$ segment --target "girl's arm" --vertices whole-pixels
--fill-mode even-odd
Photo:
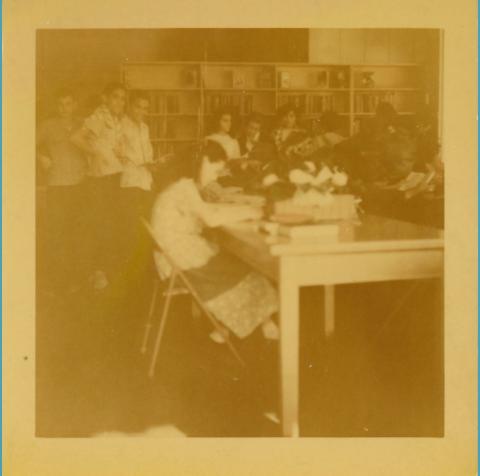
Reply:
[[[261,218],[263,214],[262,209],[244,205],[231,205],[231,204],[220,207],[214,204],[205,203],[200,215],[206,225],[213,228],[216,227],[236,223],[247,220],[257,220]]]
[[[216,204],[205,202],[201,197],[197,189],[193,186],[189,197],[193,210],[208,227],[216,227],[243,221],[246,220],[257,220],[261,218],[263,214],[261,208],[243,205],[235,205],[225,204],[220,206]]]

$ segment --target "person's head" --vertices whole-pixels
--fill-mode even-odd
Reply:
[[[134,122],[140,123],[144,122],[149,110],[150,101],[148,95],[138,92],[129,97],[129,106],[128,111],[129,115]]]
[[[376,109],[375,120],[378,128],[382,129],[389,127],[393,127],[397,125],[397,113],[391,103],[383,101],[378,104]]]
[[[227,109],[221,109],[215,113],[213,125],[214,132],[217,132],[230,134],[232,128],[233,122],[233,114],[231,110]]]
[[[255,113],[250,115],[247,121],[245,132],[248,139],[252,141],[257,141],[261,131],[262,123],[262,118],[259,114]]]
[[[297,123],[297,109],[290,104],[286,104],[277,110],[277,121],[280,127],[286,128],[290,129],[295,127]]]
[[[190,178],[198,181],[202,187],[217,179],[221,174],[226,166],[227,156],[223,147],[215,141],[207,141],[199,147],[195,146],[186,148],[177,152],[175,158],[171,160],[171,167],[163,173],[168,176],[167,182],[173,182],[181,178]]]
[[[227,158],[225,149],[219,144],[213,141],[207,141],[205,145],[202,148],[199,155],[200,162],[197,174],[197,179],[202,187],[207,185],[212,182],[216,181],[222,174],[225,169]]]
[[[328,111],[323,113],[320,119],[320,126],[323,132],[334,132],[338,131],[341,127],[340,118],[338,114],[332,111]]]
[[[380,153],[388,178],[393,182],[405,178],[413,169],[416,157],[416,147],[415,143],[409,135],[397,132],[396,133],[389,135],[381,146]]]
[[[76,111],[77,103],[74,94],[71,90],[67,89],[59,89],[56,93],[55,97],[56,99],[56,107],[58,116],[64,119],[71,119]]]
[[[109,110],[112,114],[118,116],[123,114],[125,106],[126,100],[126,91],[124,86],[120,83],[114,83],[108,83],[103,92],[103,100],[105,104]]]

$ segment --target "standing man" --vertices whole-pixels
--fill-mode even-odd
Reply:
[[[80,127],[81,122],[75,115],[77,104],[74,95],[70,90],[63,89],[56,92],[56,115],[41,124],[37,132],[37,155],[41,166],[45,172],[47,187],[47,239],[48,243],[49,271],[52,289],[55,294],[73,290],[80,282],[82,235],[80,227],[80,219],[84,203],[84,182],[87,165],[83,152],[70,141],[71,133]]]
[[[119,254],[118,243],[119,227],[121,222],[120,185],[120,179],[123,171],[122,152],[122,145],[123,135],[122,122],[126,100],[126,91],[123,85],[119,83],[111,83],[106,86],[103,95],[103,103],[85,121],[82,128],[72,136],[72,142],[88,154],[89,196],[88,212],[91,217],[91,229],[89,234],[92,239],[91,248],[91,258],[92,280],[94,289],[101,290],[117,277],[119,269]]]
[[[124,162],[124,168],[120,182],[124,218],[123,223],[123,239],[124,250],[123,254],[125,267],[129,272],[130,281],[140,286],[145,274],[146,267],[151,257],[150,240],[141,222],[141,217],[149,221],[152,202],[152,174],[150,168],[153,164],[153,150],[150,138],[148,126],[145,121],[149,110],[149,97],[141,93],[137,93],[130,97],[127,113],[122,120],[123,135],[122,158]]]

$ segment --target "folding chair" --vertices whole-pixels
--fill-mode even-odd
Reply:
[[[150,225],[146,220],[142,219],[144,225],[152,239],[156,250],[161,253],[168,263],[171,268],[167,289],[163,294],[165,299],[161,316],[158,330],[155,341],[148,374],[150,378],[153,378],[158,357],[160,346],[164,331],[172,296],[182,294],[190,294],[203,313],[209,320],[216,330],[222,333],[222,328],[218,321],[206,307],[190,281],[185,274],[174,262],[164,250],[160,246]],[[160,286],[162,285],[159,278],[156,279],[146,324],[141,351],[146,354],[147,343],[152,326],[153,317]],[[239,363],[244,367],[245,363],[227,335],[225,338],[227,345]],[[183,288],[175,288],[174,286],[178,279]]]

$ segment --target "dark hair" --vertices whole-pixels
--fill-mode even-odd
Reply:
[[[103,91],[103,94],[107,96],[111,95],[114,91],[121,90],[126,91],[125,87],[122,83],[118,82],[109,82],[105,87]]]
[[[207,156],[211,162],[227,161],[227,155],[225,150],[220,144],[216,142],[208,139],[200,150],[200,158]]]
[[[295,106],[290,103],[286,103],[277,109],[276,113],[277,121],[279,121],[283,119],[288,113],[293,112],[296,116],[300,115],[298,110]]]
[[[167,183],[172,183],[182,178],[196,178],[203,157],[207,156],[210,162],[214,162],[227,161],[227,155],[225,150],[221,145],[213,141],[209,140],[203,143],[193,145],[177,151],[174,158],[172,158],[164,176],[168,174]]]
[[[261,113],[255,112],[253,112],[247,117],[246,124],[253,122],[257,123],[261,125],[263,124],[263,116]]]
[[[76,96],[73,91],[72,89],[65,87],[60,87],[62,88],[58,88],[55,92],[55,96],[54,96],[56,100],[64,99],[65,98],[70,97],[74,99]]]
[[[211,130],[213,132],[217,132],[219,128],[219,124],[221,119],[224,115],[228,115],[231,116],[232,120],[232,130],[233,128],[233,124],[235,117],[235,115],[233,109],[227,107],[223,107],[215,111],[213,115],[211,125],[212,125]]]
[[[335,112],[331,111],[327,111],[322,114],[319,121],[321,128],[326,132],[334,132],[340,128],[340,119],[339,115]]]
[[[134,91],[130,93],[129,98],[129,104],[133,104],[140,100],[144,100],[150,102],[150,98],[147,92],[141,91]]]
[[[396,125],[398,118],[397,112],[394,107],[389,103],[384,101],[380,101],[376,109],[376,114],[375,118],[377,122],[384,126]]]

